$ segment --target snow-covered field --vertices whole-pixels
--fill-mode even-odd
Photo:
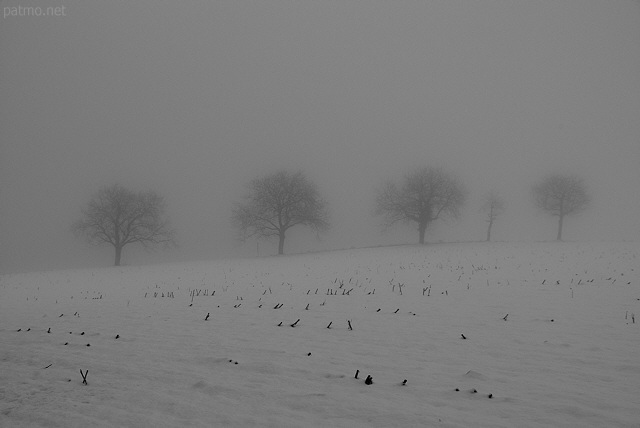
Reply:
[[[0,427],[83,427],[118,426],[141,427],[225,426],[250,427],[640,427],[640,243],[465,243],[352,250],[269,258],[21,274],[0,276]],[[85,386],[80,371],[88,371]],[[370,374],[374,384],[364,384]]]

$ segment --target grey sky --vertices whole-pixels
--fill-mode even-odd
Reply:
[[[400,226],[380,235],[380,220],[371,216],[375,188],[387,178],[398,179],[411,168],[424,165],[440,166],[459,176],[470,192],[462,219],[434,225],[426,240],[481,240],[485,235],[485,220],[478,211],[482,194],[492,189],[499,190],[509,206],[491,233],[496,240],[546,240],[555,238],[555,220],[536,211],[529,195],[530,186],[548,172],[561,171],[583,175],[593,195],[593,206],[579,217],[566,220],[565,239],[638,240],[640,231],[640,3],[632,0],[464,1],[171,1],[3,0],[0,8],[65,6],[65,16],[8,16],[0,22],[0,272],[111,264],[112,249],[90,247],[71,235],[68,228],[97,187],[118,182],[134,190],[155,189],[166,198],[181,248],[151,254],[125,247],[123,261],[129,264],[256,254],[255,242],[239,244],[230,228],[229,213],[250,179],[282,167],[304,170],[330,202],[333,228],[319,243],[302,230],[292,230],[285,248],[289,252],[418,241],[415,228]],[[273,254],[274,244],[263,243],[261,254]]]

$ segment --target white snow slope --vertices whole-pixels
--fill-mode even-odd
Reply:
[[[640,243],[467,243],[352,250],[269,258],[7,275],[0,278],[0,426],[6,427],[492,427],[640,427]],[[79,371],[88,371],[86,386]],[[372,375],[373,385],[365,384],[366,375]]]

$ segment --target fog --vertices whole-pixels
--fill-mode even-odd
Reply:
[[[332,229],[318,240],[303,228],[289,231],[285,248],[286,253],[417,242],[415,226],[398,225],[382,233],[381,219],[373,216],[376,188],[387,179],[399,180],[413,167],[438,166],[461,179],[469,193],[461,218],[435,222],[427,232],[427,242],[483,240],[486,234],[485,216],[479,211],[484,193],[496,189],[506,201],[508,210],[493,224],[492,239],[505,241],[554,240],[557,219],[538,211],[531,201],[530,186],[553,171],[582,176],[594,201],[583,214],[565,219],[564,240],[638,240],[640,231],[640,3],[632,0],[464,1],[159,1],[118,2],[67,0],[60,2],[1,0],[5,17],[0,21],[0,273],[108,265],[113,263],[113,248],[90,246],[70,233],[70,227],[97,188],[117,182],[133,190],[153,189],[165,197],[180,246],[176,249],[147,252],[131,245],[124,248],[123,264],[135,264],[275,254],[278,242],[238,241],[229,219],[234,202],[240,202],[248,180],[281,168],[303,171],[318,187],[330,206]],[[18,7],[64,7],[62,16],[5,16]]]

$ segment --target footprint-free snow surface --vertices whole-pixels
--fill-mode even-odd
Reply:
[[[0,278],[0,426],[7,427],[332,427],[640,427],[640,245],[636,243],[475,243],[364,249],[268,258],[6,275]]]

